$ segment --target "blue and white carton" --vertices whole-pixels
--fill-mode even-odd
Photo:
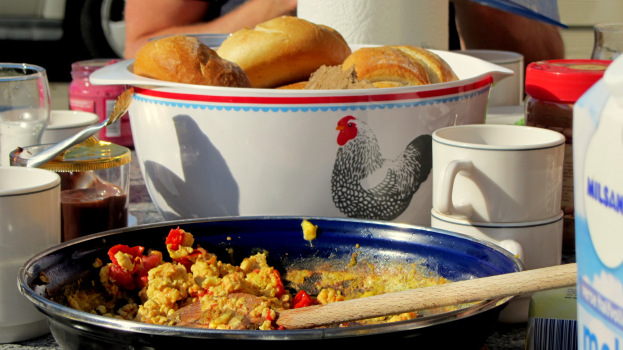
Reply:
[[[577,301],[577,317],[578,349],[597,350],[623,350],[623,56],[616,59],[605,72],[604,77],[592,86],[575,104],[573,126],[573,149],[576,227],[576,258],[578,266]]]

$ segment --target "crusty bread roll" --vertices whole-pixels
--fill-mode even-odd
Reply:
[[[379,88],[386,87],[413,86],[452,81],[458,80],[450,66],[439,56],[425,49],[413,46],[404,45],[400,46],[387,46],[360,48],[345,59],[341,69],[346,70],[354,66],[359,79],[364,79],[369,81]]]
[[[245,71],[254,87],[261,88],[274,88],[296,82],[305,81],[309,78],[310,74],[323,65],[331,66],[341,64],[352,51],[342,36],[335,30],[326,26],[314,24],[300,18],[289,16],[282,16],[257,25],[252,29],[245,28],[234,33],[224,41],[217,51],[219,55],[223,58],[236,63]]]
[[[136,56],[133,69],[135,74],[155,79],[167,81],[192,84],[233,87],[251,87],[251,83],[245,72],[237,65],[219,57],[217,53],[194,37],[177,35],[150,41],[141,48]]]
[[[459,80],[458,78],[447,62],[434,53],[426,49],[419,47],[407,45],[394,46],[395,47],[421,63],[426,70],[431,84],[453,81]]]

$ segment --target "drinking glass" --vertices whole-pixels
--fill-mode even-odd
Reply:
[[[623,52],[623,23],[606,23],[604,24],[596,24],[594,27],[594,44],[591,59],[613,60]]]
[[[38,144],[49,120],[50,106],[49,86],[45,69],[39,66],[20,63],[0,63],[0,166],[10,166],[9,153],[16,148]]]

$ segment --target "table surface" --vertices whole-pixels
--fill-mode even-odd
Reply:
[[[136,218],[136,224],[144,224],[157,222],[165,220],[151,201],[135,155],[133,151],[130,174],[130,204],[129,213]],[[526,327],[526,323],[510,324],[498,323],[495,327],[483,349],[499,350],[508,349],[525,349]],[[34,349],[38,350],[61,349],[50,333],[44,336],[31,340],[13,344],[0,344],[0,350],[29,350]],[[573,257],[566,256],[565,260],[573,260]]]

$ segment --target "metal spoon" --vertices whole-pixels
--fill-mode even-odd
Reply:
[[[26,167],[38,167],[48,162],[53,159],[58,155],[70,148],[84,141],[105,127],[111,124],[124,115],[129,107],[132,100],[133,92],[133,88],[130,88],[121,94],[115,103],[113,110],[106,119],[99,124],[89,126],[73,136],[66,139],[50,147],[27,160]]]

